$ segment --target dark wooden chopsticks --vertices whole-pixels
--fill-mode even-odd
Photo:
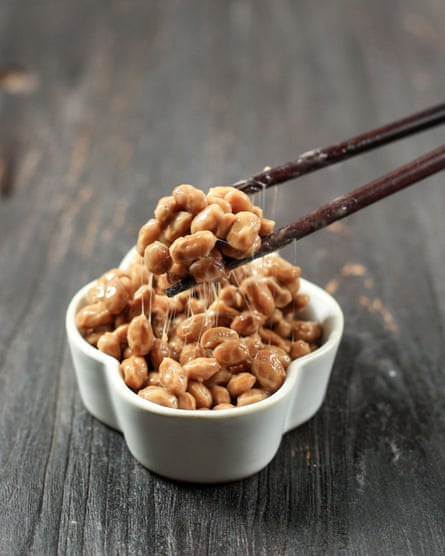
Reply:
[[[327,147],[314,149],[301,154],[297,159],[263,171],[246,179],[236,182],[235,186],[247,193],[253,193],[329,166],[354,157],[365,152],[369,151],[441,124],[445,122],[445,103],[442,103],[359,135]]]
[[[259,250],[252,255],[243,259],[225,259],[225,265],[228,271],[282,248],[290,243],[329,225],[427,177],[445,169],[445,145],[444,145],[343,196],[337,198],[308,214],[262,238],[262,244]],[[234,185],[246,192],[252,192],[277,184],[357,155],[396,140],[432,127],[445,121],[445,103],[392,123],[333,146],[303,154],[294,162],[285,164],[265,171]],[[193,277],[189,276],[167,289],[167,295],[173,296],[196,285]]]

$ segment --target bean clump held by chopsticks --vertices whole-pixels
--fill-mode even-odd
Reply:
[[[209,282],[221,279],[226,272],[222,258],[243,259],[250,256],[260,248],[262,237],[272,233],[275,222],[264,217],[261,208],[253,204],[248,195],[232,186],[222,186],[211,188],[207,195],[191,185],[184,184],[176,186],[171,195],[160,199],[154,211],[154,217],[141,227],[137,242],[137,252],[143,257],[148,270],[156,275],[166,274],[170,285],[174,284],[189,275],[193,277],[196,283]]]

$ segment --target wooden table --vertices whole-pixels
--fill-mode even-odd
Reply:
[[[233,181],[295,157],[307,149],[328,144],[443,101],[445,4],[439,0],[341,0],[329,2],[279,0],[179,1],[113,0],[109,2],[47,0],[43,2],[0,0],[0,554],[178,554],[182,555],[357,554],[443,554],[445,550],[445,219],[444,173],[429,179],[298,243],[288,255],[303,267],[303,276],[331,290],[345,312],[345,332],[323,408],[311,421],[286,435],[274,461],[256,476],[220,487],[179,484],[155,476],[132,459],[121,435],[93,419],[81,403],[65,338],[64,313],[74,291],[116,264],[134,243],[139,226],[151,215],[157,199],[182,181],[202,187]],[[266,194],[265,209],[280,225],[443,143],[444,131],[440,128],[288,184]]]

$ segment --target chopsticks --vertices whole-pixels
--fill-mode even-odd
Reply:
[[[362,209],[425,178],[445,169],[445,144],[365,185],[333,200],[308,214],[262,238],[261,248],[252,255],[243,259],[224,259],[225,268],[229,271],[258,258],[282,248],[294,241],[306,236]],[[302,155],[293,163],[288,163],[261,173],[235,185],[245,191],[251,192],[280,183],[364,152],[441,123],[445,120],[445,104],[435,107],[361,135],[333,146],[311,152],[326,154]],[[189,276],[166,290],[167,296],[173,296],[196,285],[193,276]],[[266,176],[267,182],[261,181]]]
[[[295,161],[287,162],[276,167],[267,169],[253,176],[235,183],[234,185],[246,193],[253,193],[329,166],[382,146],[441,124],[445,122],[445,103],[442,103],[359,135],[333,145],[308,151],[300,155]]]

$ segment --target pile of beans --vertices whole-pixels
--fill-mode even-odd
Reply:
[[[160,199],[154,211],[154,216],[140,229],[137,242],[137,251],[143,258],[149,271],[157,275],[166,273],[170,284],[176,283],[190,273],[198,283],[220,279],[224,276],[224,268],[221,261],[223,256],[239,259],[246,257],[258,250],[261,245],[261,237],[270,234],[274,227],[274,221],[264,218],[260,207],[254,205],[245,193],[231,186],[222,186],[211,188],[207,194],[187,183],[175,187],[171,195]]]
[[[222,267],[216,272],[207,270],[217,268],[220,260],[214,238],[224,238],[221,251],[224,255],[242,257],[256,250],[262,234],[271,232],[273,222],[264,218],[245,194],[231,187],[212,188],[207,196],[192,186],[181,185],[174,189],[173,195],[160,200],[155,211],[155,218],[148,221],[140,231],[134,261],[125,269],[111,269],[95,281],[88,292],[85,306],[76,314],[76,323],[84,339],[101,351],[119,360],[121,372],[126,385],[144,399],[168,407],[182,409],[222,409],[243,406],[265,399],[281,386],[286,376],[286,369],[292,360],[307,354],[319,347],[322,331],[320,323],[301,319],[301,312],[309,302],[308,296],[299,292],[300,268],[291,264],[275,253],[226,273]],[[168,286],[179,278],[175,267],[195,269],[201,261],[206,261],[199,272],[204,281],[189,292],[183,292],[170,299],[165,293]],[[218,281],[207,282],[210,275]]]

